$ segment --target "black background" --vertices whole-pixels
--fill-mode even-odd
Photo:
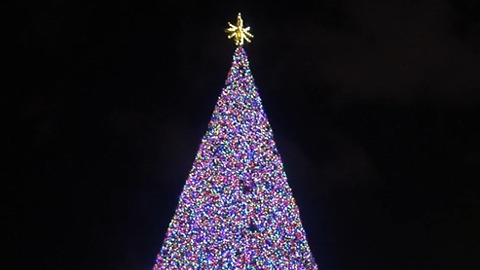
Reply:
[[[3,129],[5,161],[2,216],[2,249],[15,269],[151,269],[163,238],[229,68],[235,46],[224,34],[228,21],[234,22],[239,11],[255,36],[253,43],[245,46],[254,76],[275,136],[314,256],[320,268],[326,270],[395,269],[479,269],[480,149],[479,113],[480,97],[480,3],[472,0],[452,1],[349,0],[335,1],[298,1],[281,4],[195,1],[57,1],[19,2],[3,5],[4,43],[11,46],[4,53],[4,107],[7,111]]]

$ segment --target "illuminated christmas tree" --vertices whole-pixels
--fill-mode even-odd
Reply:
[[[174,216],[170,223],[164,242],[153,269],[297,269],[308,270],[317,268],[311,253],[300,218],[299,211],[291,192],[279,153],[276,147],[270,125],[263,109],[260,97],[255,87],[247,56],[242,46],[245,40],[249,42],[253,36],[249,32],[249,27],[244,28],[242,20],[239,13],[236,26],[229,23],[229,38],[234,38],[237,47],[233,56],[233,61],[225,85],[216,105],[206,133],[203,138],[182,193]]]

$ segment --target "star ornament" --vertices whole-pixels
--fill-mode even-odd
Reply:
[[[248,31],[250,31],[250,27],[243,27],[243,21],[240,13],[238,13],[236,25],[234,25],[229,22],[228,21],[229,28],[225,29],[228,34],[228,39],[234,39],[236,45],[241,47],[244,43],[244,41],[251,42],[251,38],[255,37]]]

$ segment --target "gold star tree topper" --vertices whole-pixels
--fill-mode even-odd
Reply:
[[[229,28],[225,29],[228,34],[228,39],[234,38],[235,43],[237,46],[241,46],[244,44],[244,40],[245,40],[250,43],[252,38],[255,37],[248,31],[250,31],[250,27],[243,27],[243,21],[240,13],[238,13],[236,25],[234,25],[229,22],[228,21]]]

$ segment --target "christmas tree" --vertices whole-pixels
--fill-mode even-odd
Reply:
[[[229,23],[228,38],[234,38],[237,46],[233,56],[233,61],[224,87],[218,100],[206,133],[203,138],[180,198],[175,214],[169,225],[164,242],[153,269],[317,269],[306,239],[305,231],[302,226],[298,209],[287,181],[280,155],[275,144],[272,131],[254,83],[246,53],[242,46],[245,40],[249,42],[253,35],[249,33],[249,27],[244,28],[242,19],[239,13],[236,26]]]

